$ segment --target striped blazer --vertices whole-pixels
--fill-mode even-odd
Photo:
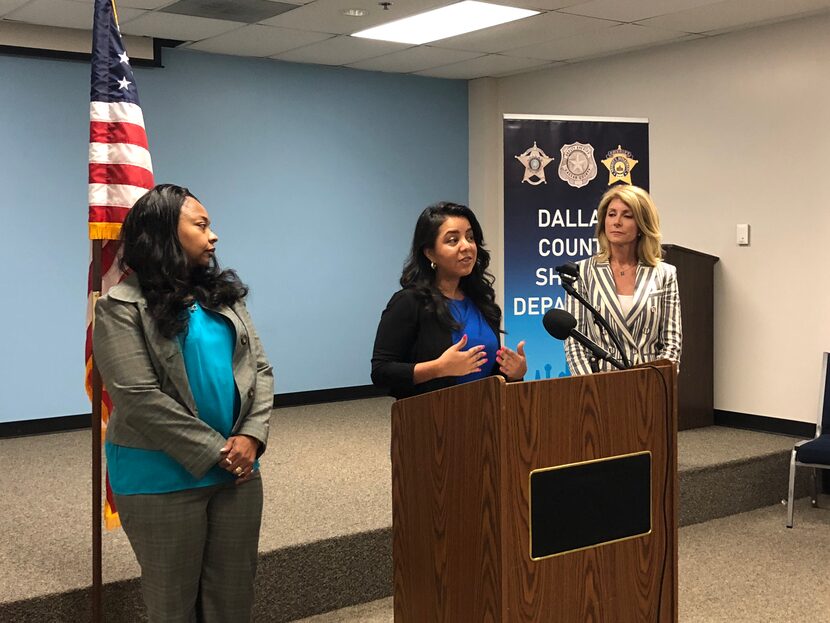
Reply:
[[[652,267],[640,263],[637,268],[633,303],[629,314],[624,317],[617,295],[612,271],[608,262],[598,262],[594,256],[578,263],[580,275],[575,287],[604,317],[619,339],[632,365],[664,358],[669,359],[679,364],[682,344],[681,313],[676,268],[664,262]],[[620,353],[606,332],[595,322],[591,313],[572,297],[568,295],[565,308],[577,319],[577,329],[607,350],[616,358],[621,360]],[[566,359],[572,375],[591,374],[590,352],[572,338],[565,340]],[[602,361],[597,363],[600,371],[615,369],[608,362]]]

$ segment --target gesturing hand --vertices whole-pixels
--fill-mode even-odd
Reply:
[[[465,351],[463,350],[467,343],[468,339],[466,333],[459,341],[451,346],[438,358],[438,362],[442,376],[464,376],[481,370],[481,366],[487,362],[487,356],[483,345],[475,346]]]
[[[510,380],[516,381],[523,379],[527,371],[527,364],[524,350],[525,340],[519,342],[516,352],[505,346],[504,346],[497,351],[496,357],[496,361],[499,365],[499,370]]]
[[[248,480],[254,472],[254,463],[256,459],[256,454],[259,447],[259,441],[251,437],[244,435],[239,435],[230,437],[220,452],[223,458],[217,463],[225,470],[237,476],[236,484],[239,484]]]

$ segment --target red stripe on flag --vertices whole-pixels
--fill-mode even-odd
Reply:
[[[94,223],[123,223],[125,217],[130,209],[118,206],[90,206],[89,215],[89,222]]]
[[[148,189],[153,187],[153,173],[139,166],[124,164],[113,164],[89,163],[89,182],[94,183],[107,184],[130,185]]]
[[[125,122],[112,122],[90,121],[90,143],[126,143],[142,147],[148,150],[148,143],[146,135],[145,128],[139,125]]]

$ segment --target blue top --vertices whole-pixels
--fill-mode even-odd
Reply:
[[[497,336],[489,325],[481,312],[470,298],[466,297],[461,300],[447,299],[451,314],[460,325],[460,329],[452,332],[453,343],[457,343],[466,333],[468,339],[465,350],[484,344],[488,362],[484,364],[479,372],[473,373],[457,378],[457,383],[464,383],[481,379],[491,375],[496,362],[496,353],[499,344]]]
[[[178,335],[190,387],[200,418],[224,437],[229,438],[240,407],[240,401],[233,373],[232,361],[236,337],[232,324],[220,314],[204,309],[196,302],[188,308],[190,315],[187,332]],[[106,442],[105,449],[111,488],[118,495],[165,493],[233,481],[237,477],[216,465],[202,478],[197,480],[177,462],[164,452],[122,446]]]

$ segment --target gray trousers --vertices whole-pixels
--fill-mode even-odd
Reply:
[[[219,623],[246,622],[251,620],[263,497],[261,476],[240,485],[231,483],[164,494],[116,495],[115,502],[122,524],[142,571],[141,584],[150,623]]]

